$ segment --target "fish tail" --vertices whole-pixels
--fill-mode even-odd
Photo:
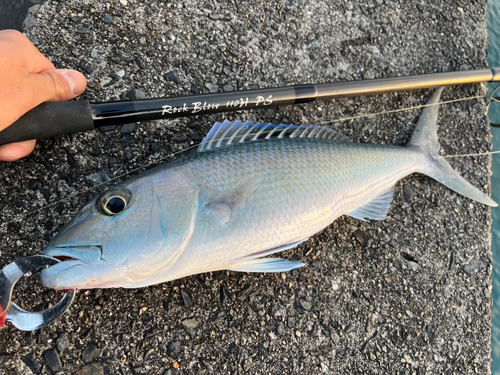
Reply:
[[[485,194],[461,177],[438,152],[440,146],[438,142],[436,128],[438,109],[438,104],[443,88],[439,88],[431,97],[427,102],[428,106],[424,108],[416,128],[410,141],[406,147],[420,150],[426,155],[428,162],[419,172],[429,176],[456,192],[471,199],[487,205],[496,207],[498,204]]]

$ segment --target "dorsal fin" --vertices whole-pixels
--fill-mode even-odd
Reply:
[[[340,141],[349,141],[346,137],[331,129],[319,126],[289,125],[282,124],[278,125],[257,123],[255,124],[248,121],[244,123],[240,121],[231,122],[226,120],[222,123],[216,123],[198,147],[198,152],[202,152],[227,147],[239,143],[253,141],[260,139],[283,138],[318,138],[335,140]]]

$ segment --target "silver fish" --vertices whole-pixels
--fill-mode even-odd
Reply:
[[[320,127],[222,122],[215,125],[199,147],[196,154],[159,167],[109,189],[88,204],[50,242],[41,254],[58,258],[63,261],[41,272],[41,281],[45,286],[58,289],[81,289],[115,287],[135,288],[160,283],[194,274],[225,269],[246,272],[284,272],[304,265],[279,258],[262,258],[268,255],[294,247],[329,225],[342,214],[362,220],[385,218],[398,180],[414,172],[426,174],[460,194],[490,206],[498,206],[493,200],[459,176],[439,154],[436,126],[440,88],[429,100],[428,104],[435,104],[424,109],[409,144],[405,147],[350,143],[332,130]]]

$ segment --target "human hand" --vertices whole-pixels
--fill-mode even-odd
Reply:
[[[50,101],[64,101],[69,100],[79,95],[85,90],[86,80],[82,73],[72,70],[55,69],[54,65],[46,58],[38,50],[22,33],[14,30],[1,30],[0,35],[0,131],[12,124],[25,113],[43,102]],[[0,146],[0,161],[13,161],[26,156],[34,150],[36,140],[9,144]]]

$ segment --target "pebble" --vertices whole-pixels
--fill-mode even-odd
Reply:
[[[182,143],[186,141],[187,139],[187,134],[183,132],[175,134],[172,138],[172,142],[173,141],[177,143]]]
[[[21,358],[21,359],[25,364],[33,373],[37,373],[41,366],[40,365],[40,364],[35,361],[33,353],[30,353],[22,357]]]
[[[125,95],[125,98],[132,100],[145,99],[146,97],[146,95],[144,91],[136,89],[128,91]]]
[[[205,87],[209,90],[210,93],[214,93],[218,92],[219,86],[219,85],[209,83],[205,83]]]
[[[137,126],[137,123],[128,123],[123,125],[120,130],[121,133],[124,134],[130,133],[135,131]]]
[[[312,306],[311,302],[307,301],[302,301],[301,303],[301,307],[302,306],[304,310],[309,311],[311,310]]]
[[[142,59],[140,58],[142,57],[136,56],[134,60],[140,69],[145,69],[145,65]]]
[[[84,34],[88,34],[90,32],[90,28],[86,27],[84,28],[82,28],[77,31],[77,33]]]
[[[163,77],[165,80],[166,81],[175,82],[173,83],[179,84],[179,80],[176,74],[172,71],[171,72],[164,74]]]
[[[109,15],[105,15],[102,19],[103,22],[108,23],[108,24],[113,22],[113,17]]]
[[[223,91],[228,92],[234,91],[234,89],[233,85],[229,84],[227,84],[223,86]]]
[[[117,73],[117,75],[121,78],[125,76],[125,72],[122,68],[122,70],[119,70]]]
[[[176,341],[174,342],[169,342],[167,346],[167,352],[168,356],[174,359],[178,359],[177,358],[180,353],[180,342]]]
[[[292,316],[289,316],[287,319],[287,324],[289,328],[291,328],[295,327],[296,322],[296,318]]]
[[[182,324],[188,329],[193,330],[197,328],[200,324],[200,322],[196,319],[192,318],[194,319],[186,319],[182,321]]]
[[[28,186],[30,190],[36,191],[40,189],[41,187],[40,182],[36,181],[38,180],[30,179],[28,182]]]
[[[92,363],[85,365],[79,370],[74,374],[76,375],[106,375],[111,374],[111,368],[109,364],[101,362],[94,362],[96,363]]]
[[[317,261],[313,262],[313,266],[318,269],[321,269],[322,268],[322,264],[321,260],[315,260]]]
[[[116,55],[112,57],[111,60],[112,62],[116,64],[120,64],[121,62],[121,57],[120,55]]]
[[[478,272],[479,270],[479,260],[475,257],[474,256],[464,267],[464,271],[469,274],[474,274]]]
[[[273,119],[276,115],[277,111],[277,107],[271,107],[266,110],[264,114],[265,118],[269,120]]]
[[[190,91],[192,94],[197,95],[199,93],[198,88],[198,86],[196,84],[192,83],[191,82]]]
[[[96,172],[89,175],[84,178],[85,182],[91,187],[95,186],[108,181],[110,180],[109,176],[108,176],[105,168],[101,168]]]
[[[100,351],[91,343],[89,343],[82,353],[82,358],[85,363],[88,363],[93,361],[99,357],[100,355]]]
[[[152,142],[150,146],[151,151],[156,152],[154,153],[159,152],[159,148],[156,142]]]
[[[43,354],[43,357],[45,362],[52,371],[55,372],[62,371],[62,365],[60,361],[59,357],[55,349],[48,349],[50,350],[46,350]]]
[[[284,323],[279,323],[277,327],[277,333],[280,335],[284,335],[285,333],[285,328],[283,324]]]
[[[191,303],[191,298],[188,292],[183,289],[181,289],[181,296],[185,307],[189,308],[191,306],[192,302]]]
[[[200,125],[200,121],[196,119],[193,119],[189,122],[188,127],[193,128],[198,127]]]
[[[330,335],[330,337],[335,344],[338,344],[340,342],[340,338],[338,334],[333,330],[331,330]]]
[[[414,195],[413,190],[409,185],[404,185],[403,188],[403,196],[406,202],[408,202],[412,200]]]
[[[56,345],[58,350],[60,354],[62,354],[69,348],[69,344],[68,337],[66,333],[62,333],[57,337],[56,341]]]
[[[365,232],[363,230],[359,229],[357,229],[353,234],[355,238],[358,242],[361,245],[365,247],[367,246],[371,237]]]

